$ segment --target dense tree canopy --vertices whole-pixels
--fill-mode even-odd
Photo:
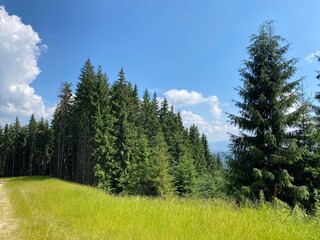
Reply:
[[[195,125],[188,130],[183,127],[182,121],[179,113],[175,113],[173,108],[169,108],[168,102],[164,100],[160,105],[155,92],[151,98],[148,90],[144,92],[141,100],[138,95],[138,88],[126,80],[124,69],[120,70],[118,79],[110,87],[108,79],[101,67],[95,69],[89,58],[81,69],[75,94],[71,93],[71,83],[62,83],[59,96],[60,100],[54,114],[51,126],[42,120],[38,122],[32,114],[28,126],[21,127],[18,118],[15,124],[7,125],[0,129],[0,144],[2,150],[0,158],[0,176],[37,175],[50,175],[77,182],[96,186],[110,193],[122,193],[155,196],[162,196],[174,194],[182,196],[190,196],[196,193],[196,178],[201,176],[205,171],[212,176],[214,172],[212,163],[215,158],[211,153],[205,136],[200,137],[200,133]],[[214,195],[216,191],[206,195]],[[209,189],[201,192],[209,192]]]

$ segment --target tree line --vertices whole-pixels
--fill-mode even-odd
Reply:
[[[124,70],[120,70],[118,79],[111,87],[107,77],[100,66],[96,70],[88,58],[80,72],[79,81],[73,95],[70,83],[63,83],[60,90],[59,103],[54,113],[51,124],[44,120],[36,121],[33,114],[27,126],[21,126],[17,117],[14,124],[6,124],[0,131],[0,144],[1,148],[0,165],[0,176],[43,175],[49,175],[84,184],[96,186],[110,193],[115,194],[125,193],[152,196],[162,196],[174,194],[181,196],[202,196],[211,197],[219,193],[219,183],[224,173],[220,156],[211,154],[207,138],[204,134],[200,134],[196,125],[192,125],[189,129],[184,127],[179,113],[175,113],[173,107],[169,105],[166,99],[159,103],[155,92],[152,96],[146,89],[141,100],[138,95],[138,88],[126,80]]]
[[[27,126],[21,127],[18,118],[15,123],[0,128],[0,176],[37,175],[50,175],[77,182],[96,186],[112,194],[125,193],[152,196],[163,196],[173,194],[184,196],[215,197],[225,195],[230,196],[240,203],[249,199],[255,201],[281,201],[293,207],[297,205],[312,213],[316,212],[320,202],[320,107],[313,103],[320,100],[320,93],[316,93],[314,97],[308,97],[303,86],[303,79],[292,80],[297,70],[297,58],[286,59],[290,46],[285,39],[275,33],[273,22],[267,21],[261,25],[257,34],[253,35],[247,50],[248,56],[239,71],[242,85],[237,88],[240,99],[233,101],[239,110],[238,114],[228,114],[230,123],[239,128],[239,135],[230,135],[230,153],[228,157],[226,170],[222,166],[220,156],[211,154],[206,136],[200,134],[197,126],[193,125],[188,129],[183,126],[180,114],[175,112],[165,99],[159,103],[155,93],[151,97],[149,91],[145,91],[141,100],[138,96],[138,88],[126,80],[123,68],[119,74],[119,78],[110,86],[107,76],[99,66],[96,71],[88,59],[81,70],[75,94],[71,90],[71,84],[63,83],[59,96],[60,101],[57,107],[51,124],[42,120],[37,122],[32,115]],[[319,71],[316,79],[320,79]]]

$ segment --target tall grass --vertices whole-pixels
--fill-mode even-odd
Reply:
[[[175,199],[151,199],[139,197],[118,197],[108,195],[96,189],[62,181],[57,179],[35,177],[31,178],[18,178],[10,180],[6,185],[7,190],[15,210],[14,214],[19,222],[21,235],[26,239],[166,239],[320,239],[320,218],[307,218],[303,214],[293,213],[288,210],[274,209],[268,206],[264,206],[258,209],[250,207],[237,208],[234,204],[223,201],[214,201]]]

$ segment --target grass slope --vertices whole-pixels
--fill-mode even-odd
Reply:
[[[293,214],[286,210],[277,210],[270,207],[264,207],[257,209],[248,207],[238,208],[232,204],[222,201],[185,200],[173,199],[152,199],[137,197],[117,197],[108,195],[96,189],[50,178],[37,177],[12,178],[5,186],[9,194],[16,218],[19,224],[20,235],[27,239],[171,239],[320,239],[320,218],[306,219],[302,214]]]

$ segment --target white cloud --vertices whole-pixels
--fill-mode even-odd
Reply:
[[[169,103],[176,107],[181,107],[186,106],[197,105],[202,103],[206,103],[209,107],[209,109],[211,113],[215,119],[220,119],[222,111],[219,100],[217,96],[210,96],[206,98],[205,98],[201,93],[193,91],[189,92],[187,90],[181,89],[183,90],[172,89],[170,90],[165,92],[164,95],[166,99],[167,99]]]
[[[320,51],[315,51],[317,52],[310,53],[305,59],[308,63],[312,63],[316,57],[316,56],[320,56]]]
[[[173,90],[166,91],[164,94],[168,101],[170,101],[174,106],[179,107],[185,106],[196,105],[205,101],[206,100],[201,93],[196,92],[194,91],[188,92],[187,90],[181,89],[183,90],[171,89]]]
[[[36,94],[34,88],[30,86],[30,85],[40,73],[40,69],[37,65],[38,58],[42,50],[47,47],[41,43],[41,40],[37,32],[34,31],[30,25],[25,25],[18,16],[8,14],[4,7],[0,6],[0,82],[1,86],[0,93],[0,112],[1,116],[0,123],[8,122],[18,116],[23,118],[29,117],[33,113],[37,117],[50,118],[54,109],[46,107],[42,97]]]
[[[236,128],[226,123],[224,123],[217,121],[212,123],[208,123],[204,118],[199,115],[195,114],[190,111],[186,111],[184,110],[180,112],[184,126],[189,128],[192,124],[195,124],[198,128],[200,132],[205,134],[210,142],[224,141],[229,140],[229,134],[227,133],[231,133],[235,134],[238,132]]]
[[[210,111],[213,115],[215,119],[220,119],[221,117],[222,109],[221,109],[219,101],[217,96],[211,96],[207,98],[207,101],[210,107]]]

